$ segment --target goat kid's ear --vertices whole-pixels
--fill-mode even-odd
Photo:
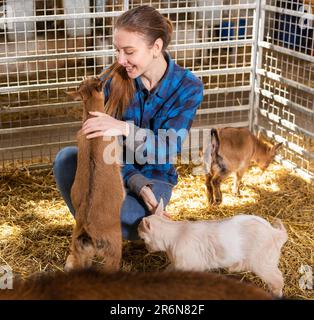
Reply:
[[[258,130],[257,138],[262,141],[267,142],[268,142],[268,141],[267,137],[263,134],[261,130],[259,132]]]
[[[163,199],[161,198],[159,203],[154,213],[155,214],[161,216],[163,215],[164,207]]]
[[[144,218],[142,219],[143,225],[144,230],[151,230],[151,225],[148,219]]]
[[[97,87],[97,91],[100,92],[103,90],[103,82],[99,79],[98,78],[99,82]]]
[[[82,100],[82,98],[79,92],[77,91],[69,91],[65,93],[74,100],[76,101],[81,100]]]
[[[276,151],[281,148],[283,144],[282,142],[279,143],[273,146],[273,148],[274,152],[278,152]]]

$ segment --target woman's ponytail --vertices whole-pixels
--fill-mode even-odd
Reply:
[[[98,77],[103,77],[104,83],[105,86],[109,80],[110,82],[110,93],[107,101],[105,105],[105,113],[118,119],[121,120],[124,112],[126,108],[134,97],[135,89],[134,83],[133,79],[129,78],[125,69],[125,67],[121,66],[117,61],[108,68],[103,71]]]

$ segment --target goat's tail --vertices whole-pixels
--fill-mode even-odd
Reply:
[[[273,224],[273,226],[277,229],[284,231],[286,231],[286,230],[281,220],[282,219],[276,218],[275,217]]]
[[[206,147],[203,157],[203,164],[206,175],[210,172],[213,161],[217,162],[219,146],[220,146],[220,142],[217,129],[213,128],[212,127],[210,134],[210,143],[207,144]]]
[[[211,154],[213,155],[217,155],[219,149],[220,143],[219,136],[218,138],[218,133],[217,129],[213,128],[211,130]]]
[[[288,239],[288,235],[285,227],[281,220],[278,218],[276,218],[272,224],[274,228],[275,228],[277,232],[277,236],[278,240],[282,243],[282,246]]]

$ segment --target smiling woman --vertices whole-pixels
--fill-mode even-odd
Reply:
[[[171,39],[172,23],[155,9],[148,6],[140,6],[123,13],[117,20],[114,32],[114,41],[117,61],[99,75],[103,81],[105,100],[104,113],[96,113],[83,124],[83,134],[90,139],[118,132],[123,139],[128,136],[128,143],[124,143],[124,156],[121,171],[126,191],[126,197],[121,212],[122,230],[123,238],[131,240],[138,239],[137,227],[143,217],[154,212],[161,198],[165,205],[169,202],[173,188],[177,183],[177,174],[173,164],[172,158],[181,151],[181,146],[192,124],[197,109],[203,99],[203,83],[188,70],[180,67],[174,62],[166,51]],[[54,175],[59,189],[69,208],[73,208],[70,196],[70,192],[75,174],[77,162],[77,148],[71,147],[63,149],[59,152],[54,163]],[[173,133],[180,132],[179,139],[169,141],[165,135],[164,139],[157,135],[160,129]],[[139,151],[148,161],[139,163],[134,156],[135,151]]]

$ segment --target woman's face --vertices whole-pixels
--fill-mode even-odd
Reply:
[[[154,59],[153,57],[156,52],[155,45],[149,46],[143,35],[135,32],[130,32],[123,29],[116,29],[114,33],[114,46],[116,50],[116,56],[118,63],[125,67],[129,77],[134,79],[144,74],[149,71],[151,66]]]

